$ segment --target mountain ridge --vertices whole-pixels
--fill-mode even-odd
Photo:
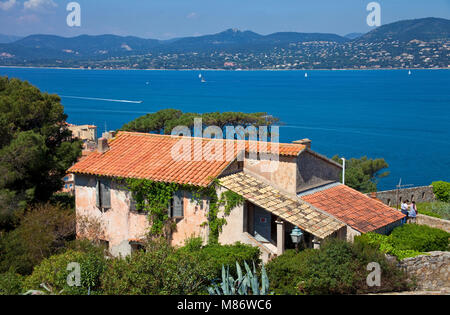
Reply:
[[[422,58],[418,52],[418,48],[410,47],[413,40],[429,43],[437,51],[444,45],[435,42],[448,42],[450,38],[450,20],[439,18],[424,18],[420,19],[399,21],[381,26],[364,35],[354,34],[354,39],[334,34],[324,33],[277,32],[267,35],[263,35],[247,30],[230,29],[214,34],[179,38],[167,40],[147,39],[134,36],[102,35],[82,35],[74,37],[65,37],[41,34],[31,35],[11,43],[0,44],[0,65],[23,65],[92,66],[97,67],[100,61],[104,67],[130,67],[135,65],[139,68],[177,68],[184,69],[188,67],[222,68],[226,64],[230,67],[240,67],[242,60],[235,60],[236,55],[245,55],[243,68],[259,68],[276,67],[280,62],[306,68],[314,67],[329,63],[328,67],[338,68],[351,66],[353,56],[359,56],[354,63],[361,66],[365,63],[372,67],[370,60],[379,60],[374,57],[366,60],[362,56],[375,47],[388,54],[396,54],[404,48],[404,54],[408,51],[412,58]],[[440,54],[439,66],[447,67],[449,56]],[[168,60],[174,56],[180,60],[168,63],[164,59]],[[420,66],[424,66],[428,62],[420,61]],[[384,64],[372,64],[376,66]]]

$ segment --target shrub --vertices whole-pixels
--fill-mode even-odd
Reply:
[[[5,273],[1,274],[0,275],[0,295],[17,295],[23,292],[23,277],[12,270],[9,271]]]
[[[402,250],[414,250],[423,252],[436,251],[444,251],[448,250],[450,233],[442,230],[422,225],[409,224],[396,228],[389,237],[391,242],[395,248]]]
[[[230,268],[230,273],[234,276],[236,276],[236,262],[241,265],[243,265],[244,260],[251,265],[254,262],[258,267],[262,261],[259,259],[260,253],[259,248],[244,244],[238,242],[232,245],[209,244],[203,247],[199,247],[198,241],[193,240],[184,247],[179,250],[192,253],[200,257],[201,261],[209,261],[216,278],[220,278],[221,276],[222,265]]]
[[[25,279],[25,288],[28,290],[41,290],[41,283],[52,289],[52,293],[58,293],[63,290],[62,294],[86,294],[90,291],[93,294],[98,293],[100,286],[100,277],[106,267],[106,262],[104,256],[98,252],[92,251],[85,253],[69,249],[65,252],[61,254],[52,256],[43,260],[34,270],[32,274]],[[68,265],[72,262],[80,263],[81,279],[81,287],[70,287],[67,283],[67,277],[72,271],[67,269]]]
[[[392,244],[392,240],[387,236],[374,233],[369,233],[361,235],[355,238],[355,243],[369,246],[385,254],[388,254],[396,257],[400,260],[410,257],[414,257],[423,254],[422,252],[414,250],[406,249],[401,249],[397,248]]]
[[[298,284],[300,281],[301,271],[306,269],[306,265],[310,256],[315,254],[314,250],[306,250],[301,252],[301,254],[297,254],[295,250],[287,250],[284,254],[270,261],[266,266],[270,282],[271,289],[273,289],[276,294],[285,295],[294,295],[299,293],[298,288]]]
[[[437,199],[438,200],[444,202],[450,202],[450,183],[442,181],[432,182],[433,190],[433,191]]]
[[[41,262],[45,258],[56,253],[65,246],[66,242],[75,239],[75,215],[74,211],[49,204],[45,204],[36,206],[20,216],[20,224],[16,229],[11,231],[0,236],[0,272],[5,272],[12,268],[21,274],[26,275],[31,273],[34,266]]]
[[[356,294],[405,290],[408,286],[405,274],[387,261],[384,255],[372,247],[365,244],[351,244],[344,241],[334,240],[327,240],[319,250],[307,250],[297,253],[290,251],[274,259],[267,266],[271,288],[279,294]],[[379,262],[382,274],[380,287],[369,287],[365,281],[369,273],[366,268],[369,262]]]
[[[59,192],[52,195],[49,200],[50,203],[55,205],[59,205],[64,208],[76,209],[75,208],[75,196],[71,194]]]
[[[183,251],[177,250],[169,245],[166,241],[162,240],[150,242],[147,246],[147,252],[139,251],[123,259],[112,259],[109,263],[108,268],[102,277],[102,286],[105,294],[124,295],[130,294],[135,295],[174,294],[180,295],[206,293],[206,288],[213,276],[208,261],[203,261],[198,255]]]

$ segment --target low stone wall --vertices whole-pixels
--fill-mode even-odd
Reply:
[[[438,291],[450,288],[450,252],[441,252],[437,251],[428,253],[430,255],[423,255],[405,259],[399,262],[399,267],[406,271],[410,279],[416,279],[417,290],[425,290]]]
[[[418,214],[417,216],[416,223],[420,225],[426,225],[435,228],[441,229],[445,231],[450,233],[450,221],[442,219],[436,218],[430,216]]]
[[[432,186],[424,186],[420,187],[407,188],[398,190],[381,191],[368,196],[375,197],[387,205],[391,206],[395,206],[405,200],[414,201],[418,203],[425,202],[431,202],[436,200],[433,190]]]

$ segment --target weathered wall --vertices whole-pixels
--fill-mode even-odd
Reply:
[[[319,186],[327,183],[341,180],[341,168],[334,164],[307,151],[305,151],[298,157],[297,164],[298,166],[296,170],[296,191],[298,192],[307,189]]]
[[[444,288],[450,288],[450,252],[430,252],[429,255],[423,255],[411,258],[403,259],[398,266],[405,270],[410,278],[415,278],[417,282],[417,290],[440,290]]]
[[[354,229],[349,226],[347,226],[346,235],[346,240],[349,242],[353,242],[355,237],[361,235],[361,232],[358,231]]]
[[[279,156],[279,161],[276,168],[273,172],[265,172],[264,170],[270,169],[271,163],[276,163],[267,159],[265,160],[258,160],[252,159],[247,155],[244,161],[244,172],[251,174],[268,182],[275,187],[280,190],[287,193],[292,194],[296,194],[296,179],[295,175],[297,171],[296,159],[293,157]]]
[[[119,254],[126,255],[131,252],[131,247],[127,242],[131,239],[140,239],[144,237],[149,228],[149,224],[146,215],[134,213],[129,211],[130,203],[130,193],[120,189],[116,183],[111,182],[111,209],[104,212],[97,208],[96,203],[96,181],[95,177],[82,176],[76,175],[76,188],[75,192],[76,204],[76,213],[77,217],[83,216],[89,218],[96,219],[100,222],[102,227],[104,240],[109,242],[110,250],[112,254],[117,255]]]
[[[201,237],[205,243],[207,242],[209,229],[208,226],[203,224],[203,223],[207,222],[207,218],[208,206],[206,200],[195,200],[190,192],[185,192],[183,204],[184,208],[184,217],[177,221],[176,231],[172,235],[172,245],[178,246],[182,246],[187,238],[192,237]]]
[[[432,186],[420,186],[422,187],[417,187],[402,189],[398,190],[398,198],[397,195],[397,190],[381,191],[376,193],[376,198],[378,199],[387,205],[392,206],[396,206],[398,201],[399,205],[404,200],[414,201],[418,203],[421,202],[430,202],[436,200],[433,190]]]
[[[420,225],[426,225],[435,228],[441,229],[450,233],[450,221],[448,220],[441,219],[428,216],[419,214],[417,216],[416,223]]]
[[[131,193],[125,190],[112,180],[111,187],[111,209],[104,212],[100,211],[96,205],[96,178],[92,176],[81,176],[77,175],[75,196],[76,200],[76,213],[78,217],[81,216],[97,219],[102,225],[104,240],[109,242],[110,252],[114,255],[128,255],[131,251],[130,240],[142,240],[149,231],[150,224],[146,214],[142,214],[135,211],[130,211],[131,205]],[[208,226],[202,226],[207,219],[208,205],[205,200],[198,202],[192,199],[192,197],[189,193],[185,193],[184,202],[184,218],[178,220],[176,230],[172,235],[172,245],[183,245],[186,238],[193,236],[201,236],[206,243],[208,236]],[[78,233],[78,237],[82,236]]]

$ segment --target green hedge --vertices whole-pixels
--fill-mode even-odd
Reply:
[[[369,233],[356,237],[354,242],[369,245],[381,251],[381,252],[395,256],[401,260],[405,258],[412,257],[431,251],[444,251],[448,250],[449,244],[449,238],[450,234],[442,230],[421,225],[409,224],[396,228],[389,236],[373,233]]]
[[[192,238],[187,240],[185,246],[180,249],[182,252],[186,251],[194,254],[200,257],[201,260],[210,262],[211,266],[216,277],[221,277],[222,265],[230,268],[230,272],[232,276],[236,276],[236,262],[238,262],[241,266],[245,260],[251,267],[253,262],[257,266],[259,266],[261,262],[260,257],[260,250],[256,247],[238,242],[232,245],[209,244],[205,246],[202,246],[202,242],[200,238]]]
[[[433,190],[433,191],[437,199],[438,200],[444,202],[450,202],[450,183],[442,181],[432,182]]]
[[[104,294],[115,295],[162,295],[169,294],[178,295],[199,294],[206,293],[206,287],[214,276],[209,262],[202,260],[199,256],[188,251],[179,251],[172,247],[163,240],[159,240],[148,245],[146,252],[139,251],[123,259],[116,258],[110,260],[106,271],[102,276],[102,286]]]
[[[382,253],[370,246],[364,246],[360,244],[353,244],[337,240],[329,240],[324,243],[319,250],[306,250],[297,254],[293,251],[288,251],[284,254],[272,260],[267,266],[271,289],[277,294],[311,294],[315,295],[344,294],[357,294],[408,290],[409,286],[404,273],[396,268],[396,266],[388,262]],[[379,262],[382,274],[380,287],[369,287],[366,281],[368,274],[367,265],[372,262]]]
[[[57,294],[63,290],[62,294],[87,294],[90,289],[90,294],[96,294],[100,288],[100,278],[106,267],[106,261],[102,252],[100,251],[83,252],[70,249],[61,254],[55,255],[43,260],[34,270],[32,274],[25,279],[25,290],[40,290],[46,293],[41,286],[42,282],[51,289],[53,294]],[[75,262],[80,264],[81,276],[81,287],[70,287],[67,283],[67,278],[70,272],[67,268],[70,262]]]
[[[298,284],[301,282],[301,274],[303,270],[306,270],[310,255],[314,255],[314,250],[306,250],[301,252],[301,254],[297,254],[295,250],[287,250],[284,254],[270,261],[266,267],[269,279],[271,290],[273,289],[276,294],[287,295],[294,295],[299,294]]]
[[[438,251],[447,251],[449,248],[449,240],[450,234],[445,231],[427,226],[424,225],[408,224],[401,227],[396,228],[389,237],[394,247],[401,250],[414,250],[423,252]]]
[[[8,271],[8,272],[0,274],[0,295],[17,295],[23,293],[23,284],[24,278],[22,275],[18,274],[12,270]]]

